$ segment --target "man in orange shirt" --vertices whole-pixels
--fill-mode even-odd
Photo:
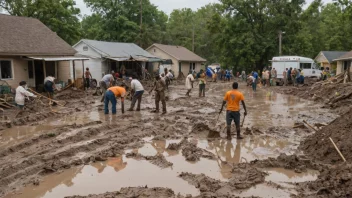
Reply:
[[[121,106],[122,114],[124,114],[124,98],[126,94],[125,84],[121,86],[116,86],[108,88],[108,89],[105,94],[105,98],[104,102],[105,108],[104,106],[105,114],[109,114],[109,110],[108,107],[110,101],[112,104],[112,114],[116,114],[116,105],[117,101],[116,99],[117,97],[121,97]]]
[[[240,101],[241,101],[245,111],[244,116],[248,115],[247,114],[246,105],[245,107],[244,97],[242,93],[237,90],[238,88],[238,83],[234,82],[232,86],[233,90],[227,92],[225,95],[224,99],[220,112],[221,113],[225,104],[227,103],[226,119],[227,127],[227,139],[229,140],[233,139],[231,137],[231,127],[232,119],[235,123],[237,132],[237,139],[243,139],[240,134]]]

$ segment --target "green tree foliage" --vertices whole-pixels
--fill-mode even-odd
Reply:
[[[149,0],[143,0],[142,5],[143,15],[142,30],[141,32],[140,23],[141,9],[140,0],[85,0],[86,4],[91,8],[94,13],[93,15],[85,17],[82,22],[84,35],[90,39],[96,39],[109,41],[130,42],[135,42],[145,49],[147,47],[155,42],[164,42],[166,29],[167,15],[161,11],[158,10],[157,7],[150,3]]]
[[[68,43],[73,44],[80,39],[80,22],[78,16],[80,13],[80,9],[74,7],[76,2],[73,0],[2,0],[0,3],[0,7],[7,11],[9,14],[17,16],[23,16],[37,18]]]

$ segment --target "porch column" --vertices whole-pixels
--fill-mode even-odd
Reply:
[[[84,79],[85,78],[84,73],[85,71],[84,60],[82,60],[82,78]]]
[[[55,79],[59,78],[58,77],[58,67],[57,69],[58,65],[57,63],[59,62],[55,61]]]
[[[36,81],[35,68],[35,63],[33,59],[32,62],[33,72],[34,86],[37,87]]]
[[[46,73],[46,69],[45,60],[43,60],[43,67],[44,79],[47,77]]]
[[[73,66],[73,84],[75,81],[76,76],[75,73],[75,62],[76,61],[72,60]]]

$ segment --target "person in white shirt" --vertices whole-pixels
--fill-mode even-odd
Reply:
[[[131,104],[131,107],[127,110],[129,111],[133,111],[134,109],[135,104],[138,99],[138,101],[137,107],[136,111],[140,111],[140,108],[142,97],[144,93],[144,88],[141,83],[137,80],[135,76],[132,76],[132,77],[131,85],[132,93],[134,92]]]
[[[107,89],[113,86],[114,78],[114,74],[112,71],[112,74],[108,74],[104,75],[100,82],[99,83],[100,89],[102,96],[101,102],[104,102],[105,96],[105,92],[106,94]],[[99,88],[97,88],[96,92],[97,94],[97,92]]]
[[[186,79],[185,85],[187,90],[188,90],[186,94],[186,96],[190,97],[190,95],[189,95],[193,87],[194,78],[194,74],[193,76],[192,72],[190,72]]]
[[[25,81],[21,81],[19,84],[19,85],[16,89],[15,101],[17,105],[21,109],[23,109],[25,103],[25,99],[28,97],[35,97],[33,98],[37,97],[32,93],[27,91],[26,88],[27,83]]]

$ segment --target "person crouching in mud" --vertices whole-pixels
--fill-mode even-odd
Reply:
[[[126,86],[124,85],[120,85],[122,86],[115,86],[108,88],[105,94],[104,101],[104,112],[105,114],[109,114],[109,111],[108,106],[110,101],[112,104],[112,114],[116,114],[116,105],[117,101],[116,98],[120,97],[121,99],[121,110],[123,115],[124,113],[124,98],[126,95]]]
[[[231,134],[231,127],[232,119],[235,123],[237,132],[237,139],[243,139],[243,138],[240,134],[240,101],[241,101],[245,111],[244,116],[248,115],[247,114],[246,106],[244,101],[244,97],[242,93],[238,91],[238,83],[234,82],[232,86],[234,90],[228,91],[225,95],[224,100],[221,107],[220,112],[221,113],[225,104],[227,103],[226,117],[227,129],[227,139],[230,140],[232,139]]]

